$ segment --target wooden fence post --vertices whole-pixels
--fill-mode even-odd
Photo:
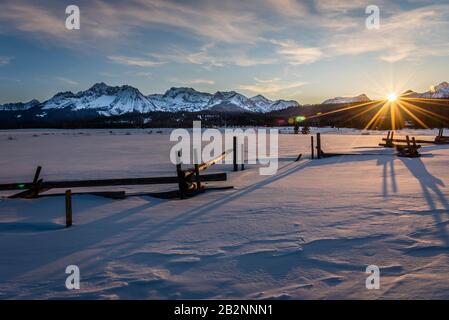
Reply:
[[[38,166],[35,173],[33,180],[33,184],[36,185],[38,183],[40,174],[42,167],[40,166]]]
[[[185,189],[184,182],[184,178],[182,168],[181,155],[182,155],[181,151],[178,151],[177,154],[177,162],[176,167],[178,182],[179,191],[179,195],[181,199],[184,199],[184,193]]]
[[[202,189],[201,180],[200,182],[199,164],[199,159],[198,154],[196,149],[194,149],[194,163],[195,177],[197,190],[201,190]]]
[[[35,174],[33,180],[33,186],[32,193],[31,197],[37,197],[39,193],[40,186],[42,182],[43,181],[39,179],[42,167],[40,166],[38,166],[35,172]]]
[[[320,159],[321,159],[321,137],[320,133],[317,133],[317,158]]]
[[[245,161],[244,157],[245,153],[244,152],[244,144],[242,144],[241,149],[241,161],[242,159],[241,168],[242,172],[244,169],[244,159]]]
[[[71,227],[72,225],[72,198],[71,191],[70,189],[65,191],[65,203],[66,221],[66,228]]]
[[[314,138],[312,134],[311,139],[311,159],[314,159]]]
[[[237,156],[237,136],[234,136],[233,139],[233,171],[238,171]]]

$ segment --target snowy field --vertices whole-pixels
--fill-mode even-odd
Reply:
[[[92,196],[74,196],[74,227],[64,229],[64,198],[56,197],[27,200],[6,198],[11,192],[0,193],[0,299],[183,299],[233,298],[254,299],[372,299],[449,299],[449,146],[424,146],[421,150],[423,156],[417,159],[397,158],[392,150],[376,147],[386,132],[371,132],[367,136],[356,130],[321,129],[324,151],[360,154],[310,161],[310,136],[283,134],[279,136],[280,165],[276,176],[260,176],[257,165],[248,166],[246,171],[233,173],[228,165],[215,165],[210,172],[228,172],[228,181],[210,184],[214,186],[233,185],[233,190],[209,192],[187,200],[164,200],[137,195],[123,200],[113,200]],[[32,180],[36,166],[41,164],[43,180],[111,178],[174,175],[175,169],[168,159],[170,147],[169,130],[147,130],[22,130],[0,131],[0,183]],[[81,270],[81,289],[68,291],[65,286],[65,267],[76,264]],[[380,290],[366,290],[366,267],[372,264],[380,266]],[[140,187],[102,188],[106,190],[124,190],[131,193],[176,188],[172,186],[146,188]],[[407,134],[432,140],[438,130],[408,130]],[[304,158],[298,162],[293,161],[300,152]]]

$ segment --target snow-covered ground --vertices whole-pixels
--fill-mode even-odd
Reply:
[[[84,195],[74,197],[74,227],[64,229],[64,198],[57,197],[28,200],[5,198],[10,192],[0,193],[0,299],[83,298],[88,299],[233,298],[270,298],[301,299],[319,298],[366,299],[449,298],[449,146],[423,146],[421,159],[395,158],[393,151],[376,147],[385,132],[372,132],[366,136],[355,130],[323,129],[323,151],[361,154],[310,161],[310,136],[280,134],[280,169],[274,176],[260,176],[257,165],[248,166],[246,171],[234,173],[228,165],[217,165],[209,170],[228,172],[229,181],[211,185],[233,185],[235,190],[212,191],[188,200],[162,200],[144,196],[130,197],[124,200],[113,200]],[[143,176],[175,174],[168,157],[171,144],[167,130],[147,130],[24,130],[0,131],[0,183],[31,180],[37,165],[43,165],[43,178],[47,180]],[[76,264],[81,270],[81,289],[69,291],[65,287],[65,267]],[[381,268],[380,290],[366,290],[366,266],[375,264]],[[408,130],[408,134],[430,139],[437,130]],[[133,192],[159,189],[153,186],[114,188]],[[299,152],[304,154],[303,161],[293,162]]]

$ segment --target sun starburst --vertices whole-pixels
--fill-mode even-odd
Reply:
[[[411,122],[423,128],[430,128],[426,121],[430,119],[434,122],[445,123],[449,122],[449,118],[427,109],[433,105],[442,105],[430,99],[411,98],[407,93],[399,95],[393,91],[383,99],[360,103],[321,113],[308,117],[307,120],[329,116],[344,112],[350,112],[357,111],[346,118],[346,122],[350,122],[363,116],[367,121],[365,129],[387,128],[395,130],[404,126],[406,122]],[[370,112],[374,114],[371,117],[369,114]],[[389,119],[388,124],[384,121]],[[359,108],[360,111],[354,110]]]
[[[398,97],[397,94],[393,93],[390,93],[387,98],[389,102],[394,102],[396,101]]]

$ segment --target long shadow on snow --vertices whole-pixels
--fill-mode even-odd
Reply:
[[[449,202],[440,188],[445,186],[444,182],[440,179],[432,175],[427,169],[421,159],[413,159],[401,158],[402,161],[407,168],[420,184],[424,198],[428,204],[429,208],[432,213],[441,237],[444,242],[446,247],[449,247],[449,235],[446,230],[444,222],[441,215],[441,210],[438,210],[436,201],[432,198],[432,193],[435,195],[445,210],[446,214],[449,214]]]
[[[62,259],[72,260],[73,264],[84,264],[89,265],[89,259],[96,259],[98,252],[94,251],[100,247],[105,253],[112,252],[111,248],[116,249],[116,244],[112,243],[106,247],[101,245],[101,241],[113,239],[115,235],[122,234],[126,235],[128,230],[146,221],[146,218],[125,222],[119,221],[128,217],[139,213],[143,210],[156,206],[165,201],[161,200],[152,199],[152,201],[144,204],[103,218],[83,225],[76,225],[76,219],[73,227],[69,229],[53,231],[41,235],[39,243],[33,242],[31,238],[27,241],[26,252],[22,252],[23,255],[31,255],[32,252],[39,252],[46,248],[54,247],[55,236],[55,232],[59,232],[61,236],[57,238],[60,244],[56,251],[57,257],[52,254],[47,257],[43,254],[40,259],[30,261],[26,264],[22,264],[13,270],[7,269],[7,275],[0,273],[0,280],[5,281],[10,281],[14,278],[40,269],[49,275],[61,272],[58,268]],[[70,255],[86,251],[93,250],[87,257],[70,259]],[[89,269],[84,268],[84,273]]]
[[[161,236],[174,230],[186,223],[218,208],[242,197],[263,187],[280,180],[306,167],[311,162],[301,162],[295,166],[277,175],[273,176],[249,186],[241,190],[235,192],[228,196],[213,201],[196,209],[186,212],[179,216],[167,221],[167,220],[156,226],[153,233],[150,232],[152,239],[156,239]]]

